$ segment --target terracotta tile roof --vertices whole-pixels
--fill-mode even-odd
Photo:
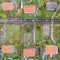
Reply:
[[[23,52],[24,57],[34,57],[35,55],[35,49],[33,48],[25,48]]]
[[[9,46],[3,45],[2,48],[2,52],[5,53],[13,53],[14,51],[13,52],[14,46],[10,45]]]
[[[57,46],[53,45],[49,46],[46,46],[45,50],[46,54],[46,55],[55,54],[53,55],[58,54],[58,50]]]
[[[24,5],[24,13],[35,13],[35,9],[36,11],[35,6],[35,5]]]
[[[13,2],[2,2],[2,10],[13,10]]]

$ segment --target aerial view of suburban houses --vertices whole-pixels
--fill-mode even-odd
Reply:
[[[0,60],[60,60],[60,0],[0,0]]]

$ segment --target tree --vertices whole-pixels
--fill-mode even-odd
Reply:
[[[60,42],[57,42],[57,46],[59,47],[60,46]]]
[[[15,15],[14,11],[11,11],[10,14],[11,18],[12,17]]]
[[[15,14],[19,17],[21,17],[21,13],[19,13]]]
[[[5,58],[4,56],[4,60],[7,60],[6,56]]]
[[[60,47],[58,47],[58,52],[60,55]]]
[[[2,18],[5,19],[7,18],[7,15],[6,14],[2,14]]]
[[[41,11],[40,11],[35,14],[39,17],[37,18],[41,18],[42,14]]]

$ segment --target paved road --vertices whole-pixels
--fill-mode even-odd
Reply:
[[[6,42],[6,23],[4,23],[4,42]],[[7,18],[6,21],[7,23]]]
[[[60,8],[58,6],[60,5],[58,5],[56,10],[52,16],[51,20],[52,19],[54,19],[54,17]]]
[[[44,50],[42,57],[42,60],[45,60],[46,56],[46,54]]]
[[[34,43],[35,41],[35,29],[36,31],[35,25],[35,21],[34,23],[34,32],[33,30],[34,34]]]
[[[53,36],[53,23],[52,21],[51,28],[51,38],[54,44],[56,44],[56,42]]]

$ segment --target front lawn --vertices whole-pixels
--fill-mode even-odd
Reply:
[[[59,9],[54,18],[56,19],[60,19],[60,9]]]
[[[28,14],[22,13],[21,16],[21,18],[28,19],[35,18],[34,14]]]
[[[45,9],[43,9],[42,12],[42,18],[51,18],[54,12],[55,11],[50,11],[49,9],[49,11]]]

